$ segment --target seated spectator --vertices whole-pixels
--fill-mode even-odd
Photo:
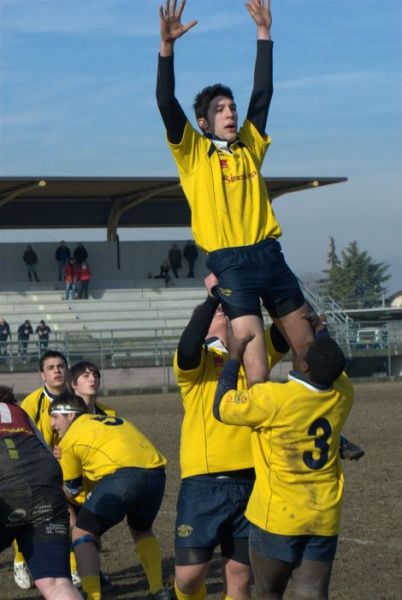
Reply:
[[[38,262],[38,258],[36,253],[33,250],[31,246],[27,246],[27,247],[23,255],[23,260],[26,265],[28,277],[29,281],[32,281],[32,277],[34,275],[35,281],[39,282],[38,276],[36,270],[36,266]]]
[[[165,281],[165,286],[168,287],[170,280],[169,272],[170,270],[169,262],[166,258],[160,266],[160,271],[159,275],[154,277],[157,278],[164,279]]]
[[[40,355],[41,354],[46,350],[47,350],[49,338],[49,333],[50,335],[51,331],[50,327],[46,324],[44,320],[41,320],[35,331],[35,332],[38,336],[39,348]]]
[[[80,265],[78,265],[79,273],[80,288],[79,293],[79,299],[83,298],[88,299],[88,290],[89,282],[92,276],[92,273],[88,263],[85,261]]]
[[[80,242],[75,249],[73,255],[73,257],[77,264],[80,265],[85,261],[86,261],[88,257],[88,253],[82,242]]]
[[[19,354],[22,360],[22,362],[26,363],[27,355],[27,351],[30,335],[33,334],[33,329],[29,320],[27,319],[18,328],[18,336]]]
[[[71,253],[70,249],[66,246],[65,242],[62,240],[55,253],[55,258],[58,264],[58,281],[62,281],[64,273],[64,268],[67,261],[70,257]]]
[[[78,266],[73,258],[70,258],[66,264],[64,270],[64,278],[66,286],[65,295],[65,299],[67,300],[71,299],[72,301],[75,297],[77,280],[78,280],[79,270]]]

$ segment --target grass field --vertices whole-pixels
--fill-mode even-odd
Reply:
[[[342,527],[331,587],[331,600],[402,600],[402,382],[396,383],[368,383],[356,385],[356,400],[350,417],[345,428],[345,434],[367,450],[365,457],[357,463],[344,463],[346,482]],[[161,541],[165,578],[171,580],[174,568],[173,536],[175,513],[175,504],[179,481],[178,451],[181,414],[179,395],[162,396],[137,396],[107,399],[121,415],[133,420],[168,457],[167,488],[163,504],[155,525],[155,531]],[[120,599],[146,598],[147,594],[144,577],[136,561],[130,537],[123,523],[104,535],[102,557],[102,569],[111,576],[114,586],[113,598]],[[14,585],[12,573],[12,551],[7,549],[0,557],[0,600],[34,599],[39,597],[35,590],[24,592]],[[208,598],[221,599],[218,556],[208,581]],[[285,599],[292,600],[292,592],[290,588]]]

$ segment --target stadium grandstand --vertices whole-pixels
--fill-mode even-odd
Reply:
[[[88,300],[64,299],[65,283],[57,281],[57,266],[54,255],[58,243],[33,243],[39,261],[37,267],[40,282],[29,282],[22,258],[26,245],[18,243],[0,243],[0,265],[2,276],[0,287],[0,316],[10,325],[11,335],[7,342],[7,355],[1,357],[0,370],[14,381],[16,372],[32,387],[32,373],[37,371],[37,360],[40,352],[37,335],[31,335],[28,346],[27,362],[22,360],[18,350],[17,327],[28,318],[34,330],[42,319],[52,328],[48,345],[63,351],[71,363],[84,357],[93,360],[103,368],[105,387],[114,390],[144,388],[167,389],[175,387],[170,367],[177,341],[194,308],[205,296],[203,279],[207,273],[204,254],[200,251],[197,259],[194,279],[187,278],[185,261],[178,279],[172,277],[167,288],[158,276],[160,263],[167,257],[172,241],[120,242],[117,232],[120,227],[184,227],[189,225],[190,214],[177,178],[16,178],[2,177],[0,181],[0,240],[2,229],[57,229],[61,240],[66,229],[79,227],[83,229],[100,228],[107,231],[108,242],[85,242],[93,275]],[[318,298],[305,288],[305,295],[316,310],[327,314],[333,332],[350,356],[362,326],[328,298]],[[394,344],[391,358],[387,354],[394,332],[382,324],[380,333],[375,333],[376,347],[360,348],[373,353],[374,371],[399,374],[399,342]],[[266,181],[273,199],[288,193],[343,182],[347,178],[271,178]],[[286,376],[288,364],[282,363],[278,368],[277,378]],[[182,251],[185,242],[177,242]]]

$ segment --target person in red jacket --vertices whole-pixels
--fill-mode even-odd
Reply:
[[[66,264],[64,268],[64,278],[66,286],[65,295],[65,299],[68,300],[70,299],[73,300],[75,296],[76,288],[79,272],[79,268],[74,259],[70,258]]]
[[[91,270],[88,263],[85,261],[80,265],[78,266],[79,270],[79,276],[80,286],[79,295],[79,299],[83,298],[88,299],[88,286],[92,275]]]

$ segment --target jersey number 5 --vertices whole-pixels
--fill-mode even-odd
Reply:
[[[332,432],[332,429],[329,422],[324,418],[319,418],[311,424],[308,431],[308,435],[315,437],[315,447],[320,453],[318,459],[315,459],[312,452],[303,452],[303,460],[308,468],[316,470],[321,469],[326,464],[328,457],[329,446],[327,442]],[[319,436],[318,434],[318,430],[321,430]]]

